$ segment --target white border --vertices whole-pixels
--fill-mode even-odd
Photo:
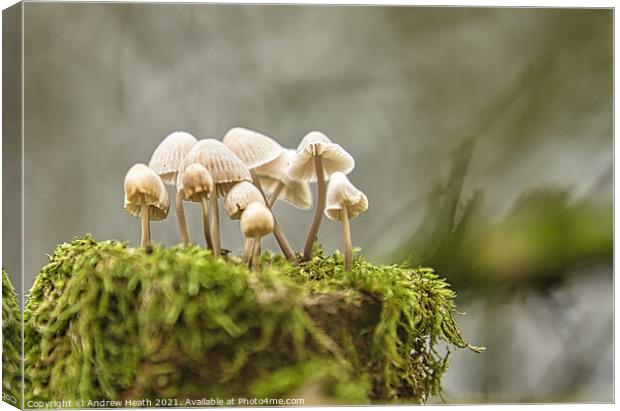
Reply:
[[[331,4],[354,5],[376,5],[387,6],[392,5],[447,6],[484,7],[525,7],[596,8],[615,8],[616,1],[601,1],[595,0],[587,1],[552,1],[548,0],[534,1],[487,1],[479,0],[474,2],[468,1],[419,1],[393,0],[389,1],[347,0],[334,1],[318,0],[312,2],[300,0],[279,1],[245,0],[242,4]],[[560,410],[575,411],[584,409],[601,410],[616,409],[614,404],[577,404],[543,404],[529,405],[525,404],[487,405],[432,405],[432,407],[449,407],[459,410],[516,410],[520,409],[533,410]],[[620,149],[615,143],[615,127],[617,116],[617,101],[618,91],[615,79],[618,75],[618,67],[616,63],[618,37],[618,33],[615,29],[615,9],[614,11],[614,239],[620,234],[620,230],[615,224],[615,217],[620,205],[618,192],[615,183],[618,179],[617,170],[615,166],[615,160],[618,156]],[[616,296],[618,296],[618,283],[615,279],[615,262],[618,255],[618,249],[614,240],[614,402],[619,397],[619,389],[615,379],[620,368],[615,354],[618,347],[618,337],[619,319],[616,313]],[[306,410],[315,408],[320,409],[356,410],[361,407],[295,407],[294,409]],[[196,2],[161,0],[155,0],[145,1],[137,0],[133,3],[200,3]],[[0,0],[0,4],[3,10],[19,2],[15,0]],[[373,409],[384,410],[408,408],[412,406],[377,406]],[[241,2],[227,0],[220,1],[206,1],[202,3],[219,3],[236,4]],[[14,410],[15,408],[0,401],[0,410]],[[23,23],[22,26],[22,96],[24,91],[23,76]],[[23,107],[24,101],[22,97],[22,133],[24,130]],[[82,1],[66,0],[62,2],[84,2],[101,3],[94,1]],[[2,44],[2,22],[0,18],[0,44]],[[106,2],[116,3],[127,2],[122,0],[110,0]],[[0,170],[2,163],[2,149],[0,144]],[[229,409],[238,409],[251,410],[257,408],[225,408]],[[23,266],[23,232],[22,234],[22,268]],[[259,408],[266,410],[276,410],[279,408]],[[0,96],[2,95],[2,82],[0,82]],[[37,0],[26,0],[26,2],[40,2]],[[23,150],[22,152],[22,177],[23,175]],[[24,17],[24,9],[22,9],[22,24]],[[0,112],[2,107],[1,96],[0,98]],[[22,232],[24,228],[22,212]],[[22,200],[24,194],[22,184]],[[0,248],[2,243],[0,232]],[[24,141],[22,136],[22,151]],[[22,290],[24,285],[22,276]],[[0,366],[0,379],[2,370]],[[0,189],[0,201],[2,196]]]

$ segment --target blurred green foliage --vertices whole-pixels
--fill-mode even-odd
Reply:
[[[485,215],[483,191],[477,191],[467,200],[462,200],[462,189],[473,149],[473,140],[465,140],[453,153],[453,165],[447,184],[429,195],[423,223],[395,254],[397,258],[408,258],[412,265],[427,265],[435,267],[446,275],[457,290],[471,288],[482,291],[514,290],[528,288],[545,290],[561,282],[573,267],[586,269],[591,264],[611,264],[613,255],[613,210],[611,205],[585,201],[571,201],[567,190],[552,188],[543,188],[524,193],[515,203],[505,217],[493,221]]]

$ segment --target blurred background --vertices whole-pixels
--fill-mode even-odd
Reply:
[[[444,385],[446,403],[613,401],[612,118],[613,10],[555,9],[204,5],[190,4],[83,4],[25,3],[25,284],[27,290],[57,244],[91,232],[96,238],[139,242],[139,222],[123,210],[123,177],[134,162],[148,162],[153,149],[170,131],[185,130],[200,138],[221,138],[229,128],[239,125],[256,129],[293,148],[310,131],[318,128],[347,149],[357,160],[349,179],[368,194],[371,208],[352,223],[353,241],[374,262],[431,265],[455,287],[464,333],[472,343],[489,347],[485,353],[455,352]],[[278,219],[293,245],[301,250],[312,214],[281,203],[275,207]],[[180,241],[173,209],[167,221],[152,223],[153,240],[171,245]],[[324,219],[319,236],[329,253],[341,245],[340,226]],[[222,246],[235,251],[242,246],[238,223],[223,219]],[[193,238],[202,244],[199,206],[186,205]],[[276,250],[276,243],[270,238],[263,247]]]

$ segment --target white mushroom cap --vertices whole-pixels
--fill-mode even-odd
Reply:
[[[232,150],[246,165],[250,169],[252,169],[271,162],[279,156],[283,149],[281,145],[272,138],[256,131],[241,127],[236,127],[229,130],[225,135],[222,142]]]
[[[323,167],[326,177],[336,172],[342,172],[347,174],[353,170],[355,163],[353,157],[339,145],[334,143],[324,134],[318,131],[312,131],[303,138],[298,147],[295,155],[291,162],[289,169],[289,174],[291,178],[301,181],[316,181],[313,156],[321,156],[323,160]]]
[[[245,210],[242,214],[240,220],[241,231],[245,237],[261,237],[273,232],[275,223],[272,212],[263,204],[257,202],[253,202],[247,206]]]
[[[279,155],[272,161],[256,168],[255,171],[258,176],[263,176],[286,183],[291,180],[288,174],[288,170],[290,162],[295,155],[295,150],[291,149],[283,149]]]
[[[224,204],[225,210],[228,216],[232,219],[240,219],[241,215],[248,205],[254,202],[257,202],[265,205],[264,198],[258,188],[249,182],[243,181],[233,186],[226,196]]]
[[[188,153],[183,163],[189,165],[193,163],[202,164],[212,176],[218,196],[223,196],[237,183],[241,181],[251,181],[251,176],[248,169],[241,159],[237,156],[225,145],[221,142],[213,139],[204,139],[197,142]]]
[[[152,155],[148,165],[155,173],[159,175],[166,184],[174,184],[178,173],[181,169],[182,161],[191,148],[197,141],[194,136],[186,132],[181,131],[177,131],[170,134],[157,146]]]
[[[183,172],[179,174],[181,177],[181,185],[177,189],[181,192],[184,199],[189,201],[198,202],[202,201],[203,195],[211,193],[214,189],[214,183],[212,177],[203,165],[196,163],[194,163],[185,168]]]
[[[346,209],[349,218],[352,219],[368,209],[368,201],[367,196],[350,182],[344,173],[338,172],[332,174],[327,190],[327,194],[325,213],[328,218],[339,221],[341,220],[341,210]]]
[[[282,200],[298,208],[306,210],[311,208],[313,201],[312,194],[309,183],[290,180],[287,185],[286,183],[278,196],[278,199]],[[259,176],[259,180],[266,195],[271,195],[280,181],[263,176]]]
[[[295,150],[289,149],[284,149],[280,155],[273,161],[262,166],[256,168],[256,173],[259,177],[259,179],[264,190],[269,193],[273,192],[278,183],[281,182],[285,185],[278,197],[301,209],[309,209],[312,205],[312,194],[308,183],[294,180],[289,176],[288,171],[290,162],[295,155]]]
[[[162,220],[166,218],[169,210],[169,203],[168,194],[162,179],[152,170],[146,165],[141,163],[137,163],[128,170],[124,182],[124,190],[125,194],[124,205],[125,210],[133,216],[140,217],[141,213],[141,206],[146,205],[151,206],[150,211],[150,220]]]

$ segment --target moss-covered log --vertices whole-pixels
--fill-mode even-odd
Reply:
[[[2,273],[2,386],[3,400],[14,406],[21,404],[21,385],[22,381],[21,374],[21,314],[14,289],[6,273],[3,268]]]
[[[307,404],[314,402],[357,403],[398,401],[421,402],[439,393],[448,358],[434,350],[439,339],[458,347],[468,347],[455,322],[454,292],[429,269],[409,269],[397,266],[375,266],[358,257],[351,273],[343,273],[341,255],[326,257],[319,250],[311,262],[295,268],[279,256],[263,255],[262,271],[255,275],[233,258],[213,259],[209,252],[196,247],[152,247],[135,249],[115,241],[96,242],[90,237],[59,246],[48,265],[38,275],[25,308],[26,401],[174,398],[176,402],[169,405],[192,406],[191,398],[303,398]]]

